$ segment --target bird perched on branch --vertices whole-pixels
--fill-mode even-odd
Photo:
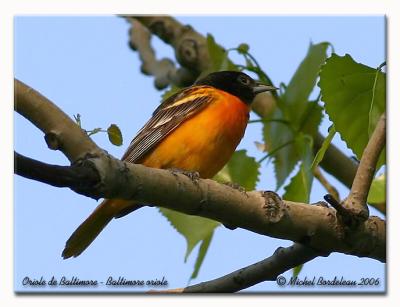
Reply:
[[[260,84],[244,73],[231,71],[221,71],[212,73],[197,81],[191,86],[182,90],[163,101],[155,111],[150,119],[137,134],[121,159],[128,162],[142,164],[149,167],[168,169],[178,169],[190,172],[197,172],[201,178],[210,178],[217,174],[229,160],[243,136],[249,117],[250,105],[257,94],[262,92],[276,90],[273,86]],[[89,246],[102,230],[112,219],[121,217],[143,206],[132,201],[113,199],[105,199],[94,211],[75,231],[68,240],[62,255],[64,259],[78,256]]]

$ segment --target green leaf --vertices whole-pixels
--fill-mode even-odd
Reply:
[[[277,183],[276,184],[276,190],[278,190],[292,171],[299,160],[300,157],[295,148],[294,143],[296,133],[291,126],[278,121],[264,123],[263,132],[263,138],[269,153],[275,152],[272,154]],[[283,120],[287,120],[283,115],[282,109],[276,108],[272,115],[267,119]]]
[[[211,64],[213,71],[218,71],[220,67],[221,67],[223,62],[226,57],[226,51],[220,46],[216,43],[214,37],[210,34],[208,32],[207,37],[207,45],[209,56],[210,56]]]
[[[288,118],[294,123],[294,127],[298,127],[307,108],[308,104],[308,99],[316,83],[321,65],[325,62],[327,55],[327,49],[330,43],[325,42],[317,44],[310,44],[306,57],[304,58],[288,85],[285,92],[281,98],[283,102],[285,112]]]
[[[263,131],[264,141],[270,151],[280,148],[273,156],[273,160],[277,183],[276,189],[279,189],[293,170],[295,166],[301,158],[301,153],[297,152],[297,148],[293,144],[299,133],[303,132],[312,136],[316,134],[322,118],[322,110],[317,101],[309,102],[309,97],[315,85],[321,65],[326,60],[326,54],[329,43],[311,44],[306,56],[298,68],[284,92],[278,100],[278,107],[268,119],[280,120],[290,122],[290,126],[277,122],[265,123]]]
[[[300,131],[313,137],[315,137],[318,131],[318,128],[322,120],[323,116],[322,111],[323,113],[323,108],[319,105],[317,101],[310,101],[306,104],[305,109],[305,110],[300,126]]]
[[[230,182],[238,184],[247,190],[254,190],[258,181],[259,173],[259,163],[252,157],[248,157],[246,150],[239,150],[234,153],[230,160],[218,174],[213,178],[217,181],[222,182]]]
[[[112,124],[107,128],[108,137],[111,143],[117,146],[121,146],[123,142],[122,134],[118,126],[114,124]]]
[[[370,137],[372,134],[374,130],[376,124],[379,119],[385,108],[381,108],[379,105],[379,101],[376,100],[379,99],[379,93],[385,92],[385,88],[382,88],[382,86],[385,86],[385,80],[381,80],[383,74],[382,74],[380,70],[381,66],[376,69],[376,70],[372,92],[371,104],[369,112],[369,117],[368,136]]]
[[[318,85],[321,89],[322,96],[321,100],[325,103],[325,109],[331,121],[335,124],[335,128],[347,145],[355,154],[360,159],[369,139],[369,132],[373,131],[380,116],[385,111],[386,105],[385,98],[386,75],[380,71],[354,61],[350,55],[340,56],[333,54],[323,66],[320,73],[320,81]],[[378,170],[385,162],[385,149],[381,154],[377,166]]]
[[[370,190],[368,196],[367,202],[371,204],[378,204],[386,202],[386,178],[385,174],[382,174],[374,179],[372,182]]]
[[[211,34],[207,34],[207,47],[211,63],[210,64],[210,68],[205,71],[203,71],[200,77],[205,75],[211,72],[227,70],[234,70],[234,71],[238,70],[236,66],[233,62],[229,60],[228,56],[228,52],[226,50],[216,43],[214,38]]]
[[[301,134],[296,138],[296,142],[295,144],[298,152],[301,152],[302,163],[301,164],[298,172],[291,180],[289,184],[285,188],[285,194],[283,195],[283,199],[293,201],[307,203],[309,202],[310,195],[313,177],[313,174],[311,168],[313,153],[313,140],[310,136]]]
[[[321,147],[316,154],[311,166],[311,170],[314,171],[315,169],[323,159],[326,152],[328,148],[331,143],[333,138],[336,133],[336,131],[334,125],[332,125],[329,129],[329,133],[328,135],[324,140],[321,146]]]
[[[214,221],[207,219],[194,216],[190,216],[170,210],[162,208],[159,209],[168,219],[174,228],[186,238],[187,242],[187,249],[185,257],[185,261],[195,246],[201,241],[201,244],[191,279],[196,278],[209,246],[215,227],[221,224]],[[238,184],[247,190],[254,190],[258,181],[259,171],[259,165],[254,158],[248,156],[246,150],[239,150],[234,153],[230,160],[225,166],[214,178],[216,180],[222,182],[230,182]]]
[[[174,85],[171,86],[171,87],[162,94],[162,101],[164,101],[168,98],[175,94],[176,93],[181,90],[181,88]]]
[[[185,263],[188,257],[191,253],[194,248],[199,242],[203,242],[200,248],[199,254],[195,266],[195,270],[192,275],[194,274],[197,275],[210,243],[212,235],[216,227],[220,226],[220,223],[209,219],[196,216],[187,215],[176,211],[164,208],[159,208],[159,210],[168,220],[173,227],[186,239],[187,245],[186,252],[184,257]]]
[[[199,252],[195,263],[195,267],[190,279],[195,279],[197,276],[201,266],[204,260],[205,256],[207,252],[213,236],[213,232],[212,232],[205,238],[204,238],[200,246]]]
[[[292,269],[293,277],[297,277],[301,271],[304,265],[302,264],[303,265],[299,265],[295,267]]]

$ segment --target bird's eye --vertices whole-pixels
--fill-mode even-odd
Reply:
[[[239,82],[245,85],[249,85],[250,83],[250,79],[246,77],[241,75],[241,77],[240,75],[238,79],[239,81]]]

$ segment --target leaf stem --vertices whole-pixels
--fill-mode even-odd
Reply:
[[[101,129],[103,128],[95,128],[91,130],[85,130],[85,131],[88,135],[89,136],[93,135],[99,132],[106,132],[108,131]]]
[[[385,62],[381,64],[376,70],[373,87],[372,88],[372,95],[370,107],[369,111],[368,122],[368,136],[370,137],[374,130],[373,128],[374,128],[372,124],[373,118],[373,111],[375,98],[375,94],[377,82],[379,74],[381,68],[385,63]]]
[[[256,162],[261,163],[266,159],[272,156],[278,151],[283,148],[293,143],[294,141],[294,139],[292,139],[292,140],[285,143],[276,147],[276,148],[272,150],[266,155],[258,161]]]

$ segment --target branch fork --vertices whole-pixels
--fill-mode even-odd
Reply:
[[[386,143],[386,115],[384,112],[380,118],[370,139],[364,151],[359,164],[349,195],[343,202],[339,203],[332,194],[328,194],[324,196],[325,200],[334,207],[346,226],[350,227],[352,229],[358,227],[369,218],[369,212],[367,204],[368,193],[376,170],[376,166],[380,155]]]

